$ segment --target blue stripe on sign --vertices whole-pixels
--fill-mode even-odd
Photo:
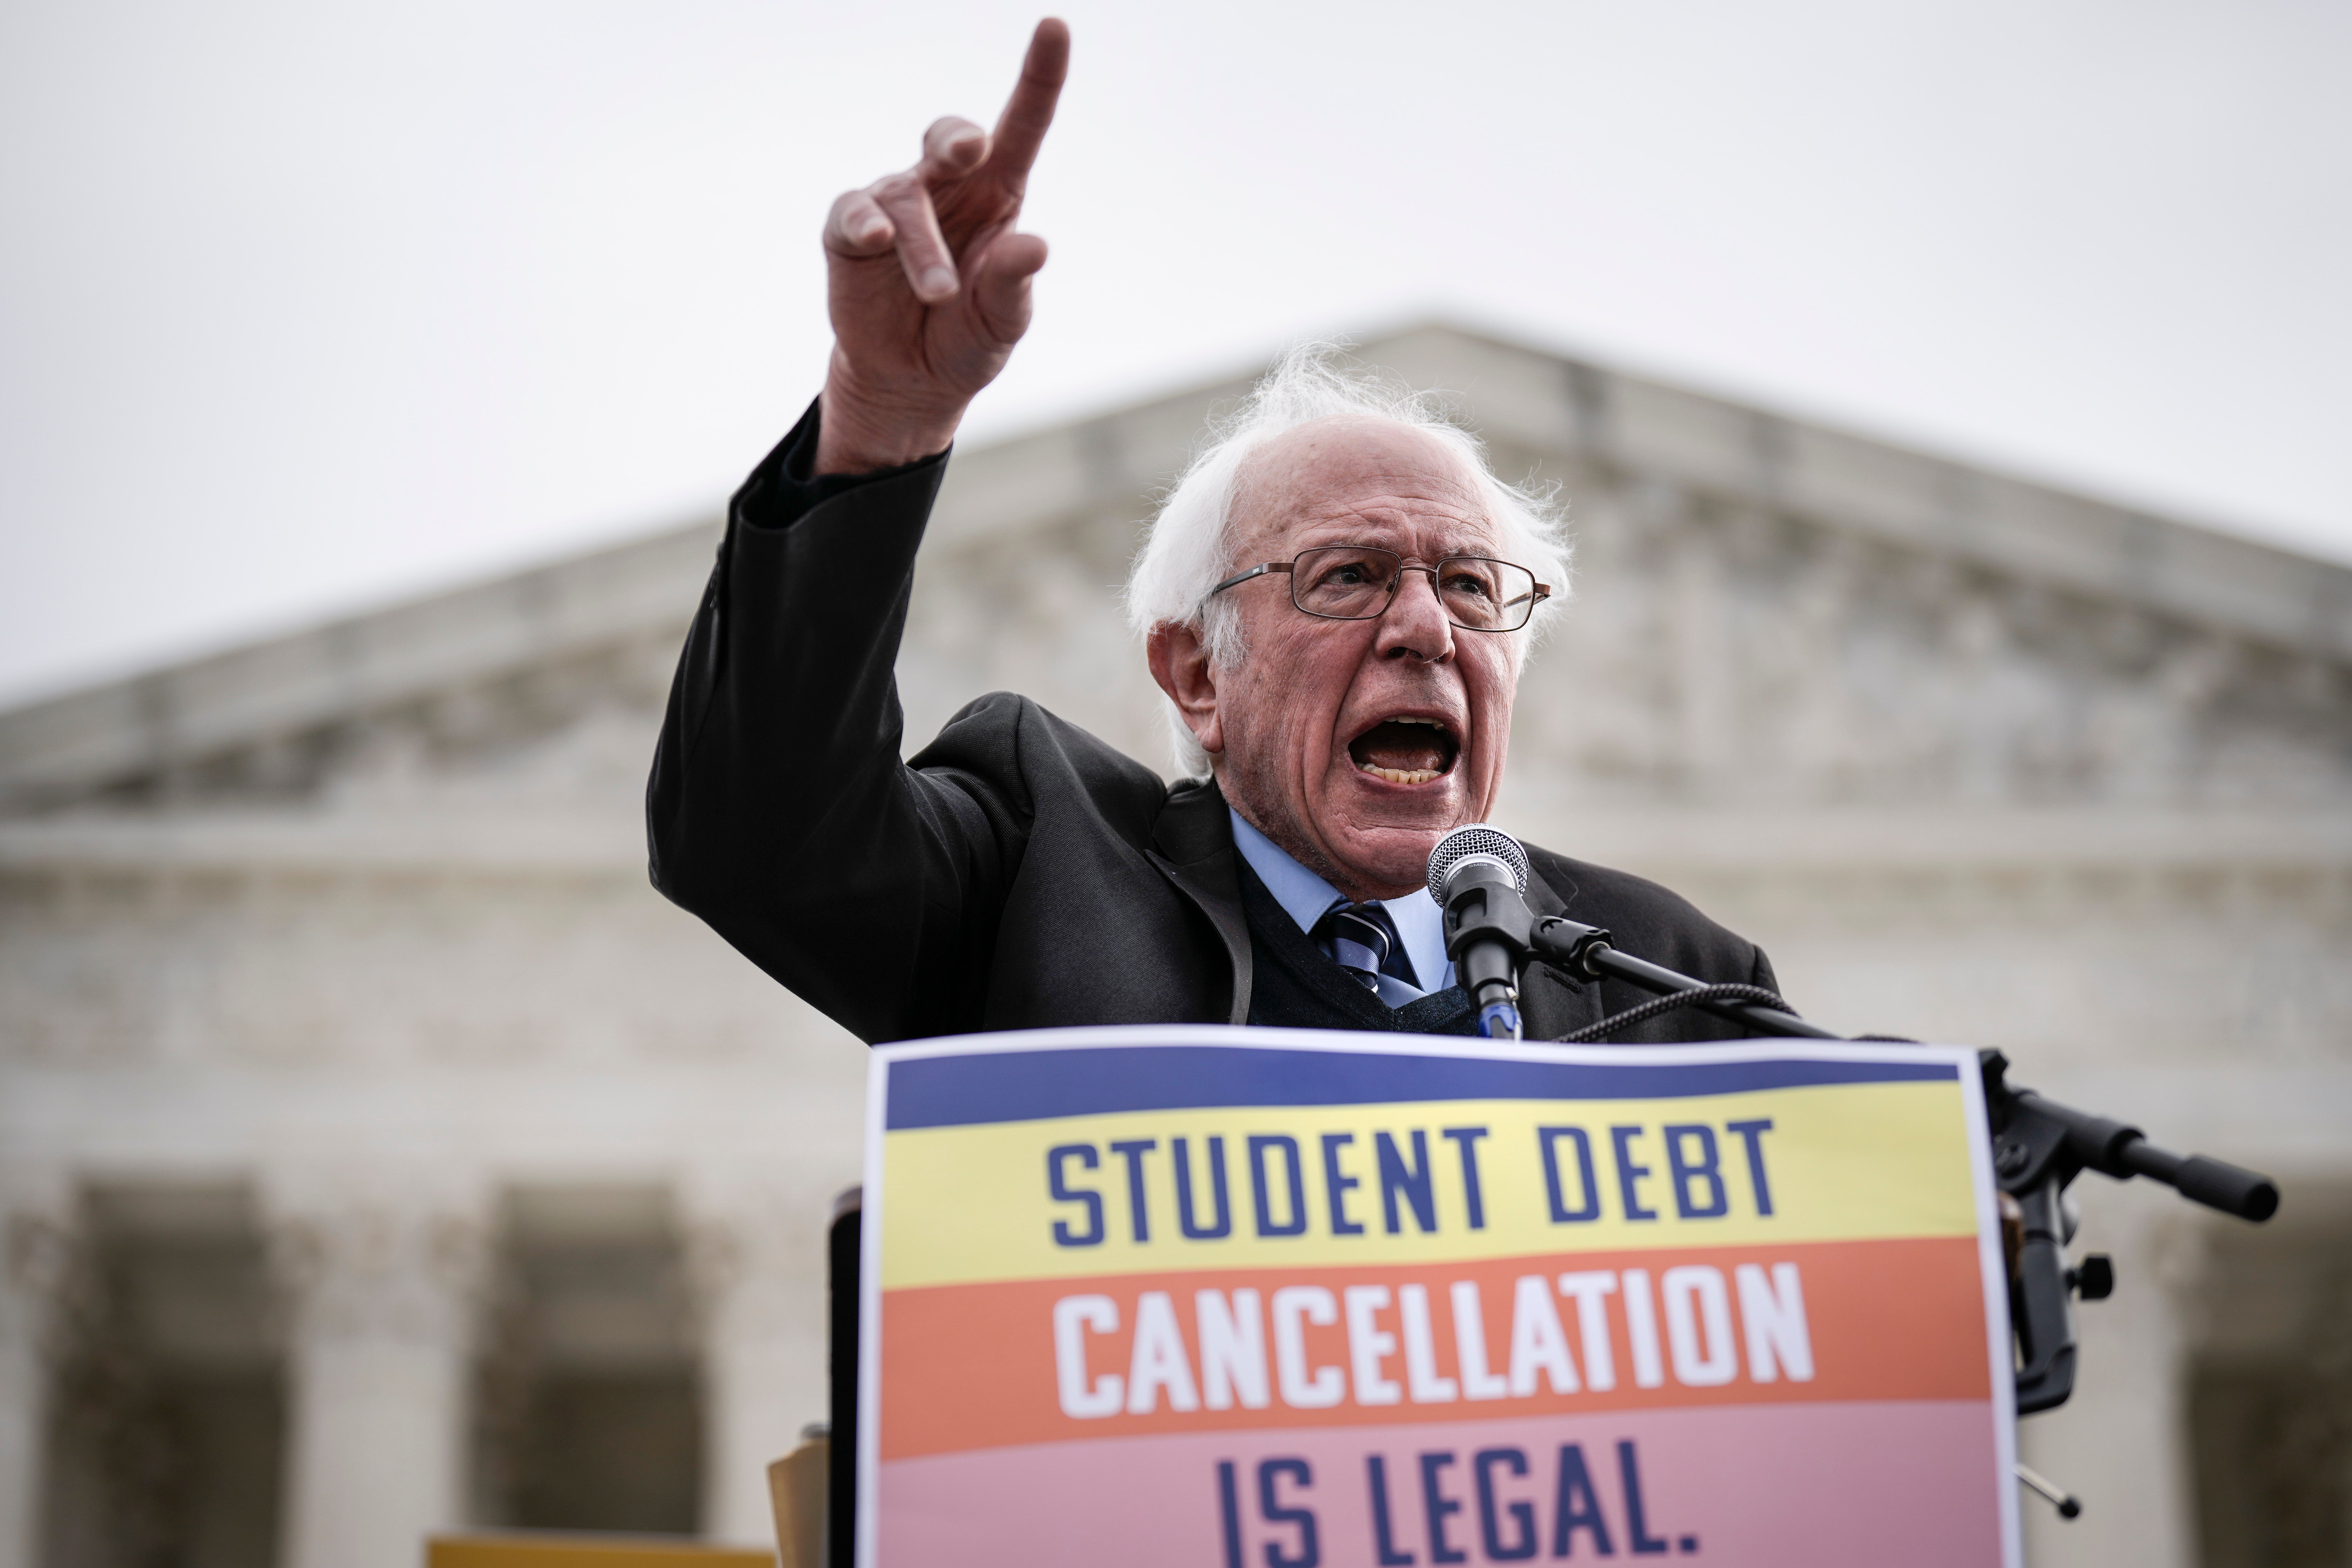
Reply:
[[[1138,1046],[933,1058],[893,1063],[889,1069],[887,1130],[970,1125],[1136,1110],[1485,1100],[1621,1100],[1680,1098],[1819,1085],[1955,1080],[1958,1070],[1948,1064],[1790,1059],[1690,1065],[1558,1063],[1200,1046]]]

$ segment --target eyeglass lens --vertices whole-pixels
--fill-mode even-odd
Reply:
[[[1292,595],[1298,609],[1326,618],[1371,619],[1383,614],[1397,590],[1403,574],[1403,559],[1394,552],[1371,547],[1334,546],[1301,552],[1292,571]],[[1458,557],[1439,562],[1434,570],[1439,597],[1450,620],[1458,626],[1485,631],[1512,631],[1526,624],[1535,603],[1535,578],[1526,568],[1487,558]]]

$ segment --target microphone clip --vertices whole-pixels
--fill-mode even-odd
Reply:
[[[1534,919],[1507,866],[1483,855],[1461,864],[1446,879],[1444,918],[1447,955],[1455,963],[1457,976],[1478,1009],[1479,1034],[1487,1038],[1522,1038],[1517,977],[1534,952]]]
[[[1606,929],[1590,926],[1559,916],[1544,916],[1533,921],[1529,950],[1536,960],[1582,978],[1599,981],[1607,973],[1599,961],[1614,948],[1612,933]]]

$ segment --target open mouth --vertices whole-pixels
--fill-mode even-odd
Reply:
[[[1460,745],[1451,728],[1440,720],[1414,717],[1391,717],[1370,727],[1349,744],[1349,755],[1360,770],[1394,784],[1411,785],[1431,783],[1449,772],[1459,754]]]

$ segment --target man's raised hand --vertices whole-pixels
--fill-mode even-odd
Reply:
[[[936,453],[948,446],[969,401],[1000,372],[1031,320],[1031,279],[1046,259],[1044,240],[1014,231],[1029,172],[1051,120],[1066,69],[1069,31],[1059,19],[1046,18],[1035,29],[1018,81],[992,136],[961,118],[941,119],[927,132],[919,164],[837,198],[824,228],[830,314],[835,339],[824,390],[815,473],[866,473]]]

